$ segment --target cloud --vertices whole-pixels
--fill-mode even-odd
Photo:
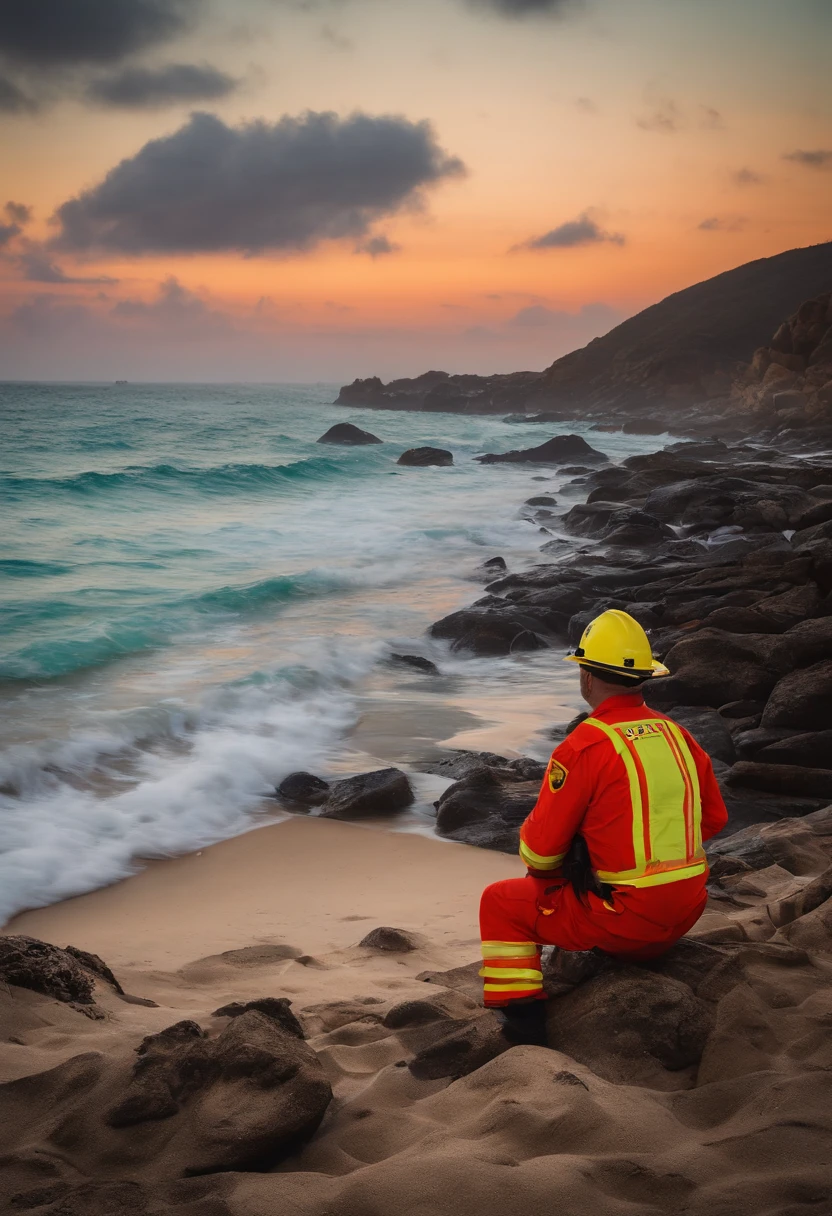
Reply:
[[[519,18],[543,15],[547,16],[560,15],[571,9],[581,6],[584,0],[467,0],[470,7],[490,10],[496,14],[512,18]]]
[[[657,101],[651,110],[636,119],[636,123],[641,129],[666,134],[673,134],[682,129],[685,124],[685,120],[682,110],[672,98],[666,97]]]
[[[69,275],[53,261],[42,245],[34,242],[27,242],[24,247],[16,256],[15,260],[22,271],[25,281],[34,283],[59,284],[114,285],[119,280],[106,276],[87,277]]]
[[[226,96],[237,88],[239,81],[209,64],[172,63],[158,68],[126,67],[113,74],[92,80],[86,88],[86,98],[95,103],[109,106],[129,108],[152,108],[184,102],[218,99]]]
[[[402,247],[397,244],[393,243],[383,234],[369,237],[356,245],[355,252],[359,254],[366,254],[374,259],[378,257],[392,254],[399,251]]]
[[[240,251],[253,255],[270,250],[306,250],[327,239],[362,239],[377,218],[422,205],[424,189],[466,172],[461,161],[446,154],[437,143],[431,125],[395,116],[372,117],[358,112],[342,120],[336,114],[308,112],[300,117],[285,116],[274,124],[259,120],[233,128],[208,113],[196,113],[174,134],[150,141],[134,156],[123,160],[98,184],[60,206],[54,216],[61,229],[53,244],[56,249],[72,252],[102,251],[126,254]]]
[[[0,224],[0,248],[4,247],[13,239],[20,234],[21,230],[20,226],[14,222],[10,224]]]
[[[746,217],[742,216],[734,217],[725,217],[711,216],[701,221],[697,226],[699,230],[708,232],[715,231],[735,232],[740,230],[746,226],[748,221]]]
[[[713,107],[704,105],[699,105],[699,126],[706,130],[724,130],[726,125],[722,114],[719,110]]]
[[[0,76],[0,112],[16,114],[30,113],[37,109],[37,102],[23,91],[15,82],[4,76]]]
[[[583,306],[576,314],[538,304],[525,307],[508,319],[507,325],[515,328],[528,329],[555,329],[567,336],[571,332],[588,333],[593,336],[606,332],[624,319],[624,314],[606,303],[594,302]]]
[[[159,285],[157,296],[149,302],[133,299],[121,300],[112,307],[110,314],[112,318],[155,328],[162,327],[198,334],[203,337],[231,332],[235,327],[227,314],[208,305],[195,293],[186,288],[174,276],[170,276]]]
[[[824,170],[832,169],[832,150],[824,149],[806,150],[799,149],[782,155],[784,159],[810,168]]]
[[[578,97],[575,102],[575,106],[581,113],[594,115],[598,113],[598,106],[591,98],[585,97]]]
[[[577,219],[565,222],[541,236],[532,238],[520,245],[517,249],[537,250],[570,248],[589,244],[610,243],[621,246],[627,242],[624,234],[607,232],[600,227],[589,211],[585,211]]]
[[[737,185],[742,186],[759,185],[763,183],[764,179],[761,175],[747,167],[732,172],[731,176],[733,181]]]
[[[199,0],[4,0],[0,9],[0,55],[13,64],[38,68],[66,67],[80,64],[116,62],[135,52],[168,40],[187,28],[198,6]]]
[[[15,223],[23,225],[29,222],[32,217],[32,210],[29,206],[9,200],[6,204],[4,210],[7,217]]]

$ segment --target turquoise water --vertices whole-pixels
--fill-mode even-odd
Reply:
[[[514,569],[534,561],[543,536],[519,508],[527,496],[561,487],[553,470],[475,464],[476,453],[537,443],[553,431],[486,418],[349,410],[333,407],[334,386],[0,385],[0,503],[3,519],[0,572],[0,922],[16,911],[89,890],[127,875],[142,858],[180,853],[246,830],[278,812],[269,794],[287,771],[308,767],[327,776],[393,762],[411,770],[420,800],[405,826],[427,831],[429,805],[443,784],[418,772],[419,758],[441,741],[546,751],[536,729],[569,714],[577,702],[573,685],[555,653],[496,661],[455,657],[423,636],[431,621],[476,597],[470,573],[479,562],[500,552]],[[402,450],[424,442],[452,448],[454,468],[405,470],[394,463]],[[319,445],[317,438],[336,421],[354,421],[385,442],[357,449]],[[440,664],[444,678],[430,681],[384,663],[393,649],[428,654]],[[616,459],[664,441],[595,434],[590,440]]]

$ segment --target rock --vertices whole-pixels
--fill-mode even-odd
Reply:
[[[325,803],[330,793],[330,785],[322,779],[310,773],[303,771],[297,771],[288,775],[277,788],[277,795],[286,801],[309,807],[319,806]]]
[[[313,1050],[264,1014],[251,1010],[234,1018],[216,1039],[209,1040],[195,1023],[180,1023],[146,1039],[140,1047],[126,1095],[105,1113],[105,1123],[121,1132],[138,1124],[162,1122],[157,1131],[142,1130],[141,1137],[126,1142],[140,1147],[156,1171],[167,1166],[173,1175],[210,1173],[227,1170],[265,1169],[277,1163],[317,1129],[332,1097],[330,1085]]]
[[[395,664],[412,668],[420,671],[426,674],[436,675],[440,674],[438,667],[431,661],[419,655],[393,653],[390,657],[390,661]]]
[[[720,760],[731,765],[736,758],[734,743],[722,719],[717,711],[697,706],[677,706],[668,711],[669,716],[690,732],[702,748],[714,759]]]
[[[774,640],[765,635],[735,635],[716,629],[702,629],[673,646],[666,656],[665,661],[672,674],[668,677],[652,681],[648,684],[646,695],[649,703],[678,703],[715,706],[738,700],[764,700],[777,681],[778,671],[773,659]]]
[[[722,857],[735,859],[744,863],[752,870],[763,869],[776,863],[776,859],[769,849],[761,834],[762,823],[755,823],[744,828],[727,837],[721,835],[717,838],[707,842],[705,847],[709,860]]]
[[[436,760],[425,762],[422,766],[422,771],[449,778],[458,781],[486,769],[494,770],[497,777],[509,782],[532,781],[542,782],[546,767],[544,763],[525,757],[510,759],[491,752],[471,752],[463,750],[454,750]]]
[[[732,786],[740,785],[775,793],[783,793],[809,797],[828,798],[832,801],[832,768],[807,768],[783,764],[761,763],[757,761],[738,761],[728,774],[726,780]]]
[[[408,1067],[413,1076],[420,1080],[434,1080],[449,1077],[458,1078],[469,1074],[509,1049],[510,1045],[502,1033],[499,1021],[493,1014],[485,1014],[457,1031],[421,1051],[409,1062]]]
[[[108,983],[118,995],[124,997],[128,996],[108,965],[97,955],[69,945],[65,949],[66,953],[76,959],[84,969]],[[142,998],[129,998],[135,1001]]]
[[[768,905],[767,909],[773,923],[780,928],[815,910],[832,898],[832,867],[828,867],[812,882],[808,884],[795,894]]]
[[[384,1017],[383,1024],[387,1028],[398,1030],[449,1019],[468,1020],[482,1015],[482,1009],[476,1002],[457,990],[441,990],[424,998],[408,999],[392,1007]]]
[[[727,703],[719,707],[719,712],[722,717],[729,719],[741,719],[756,716],[761,716],[765,706],[765,701],[738,700]]]
[[[720,835],[720,840],[732,838],[735,833],[750,826],[758,827],[777,822],[785,818],[802,817],[823,807],[829,799],[810,797],[797,793],[775,793],[740,785],[729,785],[724,779],[720,779],[721,790],[728,813],[728,824]]]
[[[428,631],[431,636],[451,641],[453,651],[466,650],[478,655],[503,655],[546,648],[548,644],[537,630],[541,628],[540,615],[536,616],[519,606],[506,602],[499,602],[488,609],[473,607],[455,612],[433,624]]]
[[[523,450],[516,450],[500,454],[488,454],[474,458],[479,462],[485,464],[500,463],[534,463],[563,464],[575,460],[581,460],[585,462],[607,462],[607,456],[591,447],[582,437],[573,434],[557,436],[536,447]]]
[[[497,771],[484,767],[473,772],[446,790],[437,803],[436,833],[440,836],[481,847],[515,854],[519,846],[519,828],[536,803],[540,788],[540,779],[528,781],[507,780]]]
[[[478,975],[483,963],[478,961],[442,972],[426,971],[417,975],[416,980],[460,992],[478,1004],[482,998],[482,978]]]
[[[397,464],[402,466],[417,467],[440,466],[444,467],[454,465],[453,454],[449,451],[433,447],[426,446],[407,450],[399,457]]]
[[[832,728],[832,659],[827,659],[808,667],[794,671],[782,678],[775,686],[768,700],[762,721],[763,727],[792,727],[818,731]]]
[[[642,548],[661,545],[665,540],[676,540],[676,535],[670,527],[643,511],[634,508],[614,513],[601,537],[605,543],[619,547]]]
[[[350,423],[340,423],[334,425],[316,441],[320,443],[347,445],[360,445],[379,444],[383,441],[370,433]]]
[[[778,743],[793,736],[798,733],[784,728],[772,729],[759,727],[750,729],[744,729],[733,735],[734,746],[740,759],[747,760],[756,758],[758,754],[771,745]]]
[[[540,495],[527,499],[525,505],[530,506],[539,506],[544,507],[557,505],[557,499],[548,495]]]
[[[473,577],[479,580],[490,581],[498,577],[509,570],[504,558],[499,556],[484,561],[474,569],[472,573]]]
[[[601,537],[615,515],[619,512],[627,509],[621,503],[612,501],[595,501],[587,504],[575,504],[565,515],[563,521],[564,530],[572,535],[588,537]]]
[[[629,418],[623,422],[621,429],[623,433],[645,435],[660,435],[671,428],[666,422],[653,418]]]
[[[75,954],[28,936],[0,936],[0,977],[5,983],[37,992],[64,1003],[90,1006],[94,1004],[95,971],[83,963]]]
[[[230,1003],[215,1010],[212,1016],[233,1018],[238,1017],[252,1010],[259,1012],[275,1021],[283,1030],[301,1039],[305,1038],[303,1027],[290,1008],[292,1002],[286,998],[265,997],[245,1002],[239,1001]]]
[[[763,747],[756,751],[755,758],[762,763],[778,765],[797,765],[827,770],[832,770],[832,730],[799,734],[791,734],[787,737],[765,743]]]
[[[421,938],[405,930],[383,926],[373,930],[358,943],[361,948],[380,950],[385,952],[406,953],[416,950],[423,943]]]
[[[338,782],[332,786],[329,798],[319,813],[321,817],[346,820],[367,817],[390,815],[410,807],[414,800],[413,790],[406,775],[398,769],[388,768],[358,775]]]
[[[711,1007],[681,982],[631,965],[604,972],[572,992],[550,1003],[548,1029],[550,1046],[589,1066],[598,1075],[611,1082],[669,1088],[661,1073],[685,1069],[699,1062],[713,1024]]]
[[[780,668],[787,670],[793,667],[805,667],[829,658],[832,653],[832,615],[811,620],[807,620],[792,626],[782,635],[773,651],[774,658]]]

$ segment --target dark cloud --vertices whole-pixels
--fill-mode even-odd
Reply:
[[[585,0],[467,0],[470,7],[489,10],[500,15],[512,18],[519,18],[538,15],[559,15],[571,9],[579,7],[583,4]]]
[[[51,284],[115,285],[119,280],[106,276],[82,277],[69,275],[53,261],[49,254],[40,244],[33,242],[25,242],[24,247],[16,256],[15,261],[22,271],[24,279],[29,282]]]
[[[0,76],[0,112],[16,114],[30,113],[37,109],[37,102],[20,88],[15,82],[4,76]]]
[[[299,118],[285,117],[273,124],[258,120],[232,129],[215,116],[198,112],[174,134],[149,142],[134,156],[121,162],[97,185],[59,207],[54,217],[61,227],[53,247],[70,252],[104,251],[125,254],[206,252],[236,250],[254,254],[269,250],[305,250],[326,239],[364,239],[373,221],[404,208],[420,206],[424,189],[465,172],[461,160],[447,156],[437,143],[431,125],[393,116],[374,117],[358,113],[342,120],[333,113],[307,113]]]
[[[734,171],[731,175],[732,179],[735,184],[741,186],[758,185],[762,184],[764,179],[761,175],[747,167]]]
[[[359,254],[365,254],[373,258],[392,254],[400,250],[401,246],[392,242],[383,234],[371,236],[356,245],[355,252]]]
[[[621,246],[627,241],[622,233],[613,233],[603,230],[589,212],[585,212],[576,219],[566,222],[538,237],[532,238],[516,248],[534,250],[560,249],[599,243],[610,243]]]
[[[216,99],[226,96],[238,87],[239,82],[229,75],[208,64],[173,63],[154,69],[138,67],[126,67],[110,75],[94,79],[85,90],[87,99],[101,105],[129,108],[151,108],[185,102],[192,102]]]
[[[20,234],[21,230],[20,226],[14,223],[9,224],[0,224],[0,248],[4,247]]]
[[[824,170],[832,168],[832,150],[824,149],[806,150],[798,149],[783,155],[783,159],[811,168]]]
[[[701,221],[697,226],[699,230],[709,232],[716,231],[733,232],[738,231],[745,227],[747,223],[747,218],[742,216],[732,217],[725,217],[711,216]]]
[[[185,30],[201,0],[2,0],[0,7],[0,55],[11,63],[34,68],[63,67],[82,64],[116,62],[135,52],[167,40]]]
[[[32,217],[32,210],[29,206],[9,200],[6,204],[4,210],[5,215],[14,223],[23,225],[29,222]]]

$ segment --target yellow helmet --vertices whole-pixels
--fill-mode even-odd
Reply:
[[[626,612],[612,609],[604,612],[592,621],[585,629],[579,645],[573,654],[566,656],[566,660],[598,671],[600,676],[605,671],[625,676],[643,679],[670,674],[667,667],[653,659],[650,643],[642,626]]]

